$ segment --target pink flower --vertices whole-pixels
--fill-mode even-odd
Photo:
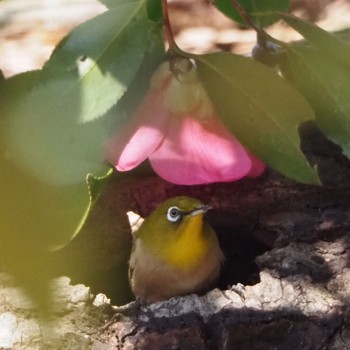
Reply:
[[[176,77],[170,70],[167,62],[161,66],[155,74],[152,80],[151,88],[134,114],[122,130],[110,139],[105,146],[105,157],[120,171],[127,171],[132,169],[148,158],[153,169],[159,176],[172,183],[190,185],[217,182],[226,182],[240,179],[245,176],[255,177],[261,174],[265,168],[264,164],[248,152],[226,128],[215,114],[209,98],[197,77],[196,73],[193,69],[182,73],[184,67],[180,65],[180,71]]]

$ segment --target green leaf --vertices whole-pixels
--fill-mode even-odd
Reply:
[[[309,101],[316,113],[316,122],[325,135],[334,142],[341,146],[346,156],[350,158],[350,70],[327,56],[321,51],[311,47],[299,46],[291,46],[288,50],[288,61],[292,80]]]
[[[149,19],[150,19],[155,22],[160,22],[162,19],[162,4],[161,0],[147,0],[147,7],[148,15]]]
[[[79,221],[83,216],[89,199],[87,188],[84,182],[75,185],[55,186],[43,182],[20,169],[7,158],[6,149],[0,147],[0,190],[1,194],[0,205],[0,216],[1,220],[0,229],[0,252],[2,269],[11,274],[37,305],[47,312],[52,304],[52,297],[49,285],[53,267],[48,256],[48,249],[66,244],[74,232],[78,229]]]
[[[132,3],[138,2],[141,0],[99,0],[103,5],[110,9],[116,7],[120,5]]]
[[[87,209],[89,201],[89,196],[87,187],[84,179],[79,183],[72,185],[56,185],[50,184],[32,176],[18,167],[11,161],[2,156],[1,159],[0,189],[2,194],[0,203],[1,213],[1,231],[0,235],[2,244],[17,244],[16,249],[22,249],[20,243],[24,244],[23,249],[39,248],[44,251],[51,247],[65,244],[79,227],[80,221]],[[9,256],[14,252],[8,251]]]
[[[1,69],[0,70],[0,84],[1,84],[5,81],[5,77]]]
[[[298,126],[303,122],[314,118],[314,113],[304,98],[289,84],[270,69],[252,59],[225,53],[216,53],[202,56],[192,56],[197,60],[200,77],[214,104],[217,112],[234,135],[249,149],[266,163],[286,176],[303,183],[315,184],[319,183],[318,177],[314,170],[309,165],[299,147]]]
[[[80,223],[77,228],[73,231],[73,235],[69,238],[72,240],[81,230],[86,220],[93,209],[98,199],[106,184],[112,175],[113,174],[113,170],[111,167],[106,173],[101,176],[95,176],[92,174],[88,174],[86,177],[86,183],[88,188],[89,198],[89,202],[88,206],[85,211],[84,215],[80,216]],[[56,245],[55,249],[59,248]]]
[[[342,30],[334,32],[334,36],[335,34],[337,38],[348,44],[350,44],[350,29],[348,28]]]
[[[20,284],[39,305],[46,308],[50,303],[49,279],[52,275],[52,266],[48,260],[48,249],[65,245],[79,229],[89,206],[89,194],[85,179],[87,171],[102,172],[105,168],[102,164],[101,143],[106,137],[100,120],[85,124],[78,124],[73,118],[75,113],[79,108],[79,99],[76,99],[76,108],[66,108],[55,101],[54,95],[60,88],[60,81],[51,82],[40,79],[42,73],[37,71],[19,75],[7,80],[4,85],[0,110],[0,197],[0,253],[2,266],[17,279]]]
[[[253,21],[257,27],[262,28],[267,26],[279,20],[279,18],[276,14],[272,14],[272,12],[277,11],[287,11],[290,1],[288,0],[271,0],[267,1],[251,0],[239,0],[239,2],[244,9],[248,15]],[[244,20],[240,15],[234,6],[231,0],[215,0],[215,6],[222,12],[227,16],[242,25],[247,27],[247,24]]]
[[[5,111],[7,117],[2,128],[2,140],[6,145],[7,157],[24,170],[30,172],[33,176],[53,184],[60,185],[80,183],[90,171],[97,174],[101,171],[102,154],[101,147],[107,135],[101,120],[89,123],[81,124],[75,120],[75,116],[79,113],[81,106],[79,91],[72,92],[70,96],[72,103],[66,103],[59,98],[63,90],[74,81],[73,77],[68,76],[55,81],[44,82],[36,88],[31,90],[21,98],[17,99],[13,96],[13,103],[8,105]]]
[[[111,167],[106,174],[102,176],[97,177],[92,174],[88,174],[87,179],[86,179],[89,191],[90,201],[90,208],[94,205],[101,193],[107,181],[109,180],[113,173],[113,169]]]
[[[151,29],[151,23],[147,17],[145,0],[117,6],[74,29],[58,46],[44,68],[43,75],[59,79],[63,75],[69,74],[69,78],[60,80],[60,91],[56,91],[56,100],[67,108],[74,108],[76,98],[79,98],[80,105],[75,118],[81,122],[91,121],[101,116],[121,98],[134,78],[143,58],[146,49],[149,44],[149,40]]]
[[[2,191],[2,202],[4,206],[2,222],[5,226],[8,220],[11,224],[14,207],[19,216],[15,227],[5,233],[20,237],[31,232],[33,237],[44,235],[50,238],[50,245],[59,245],[67,241],[79,227],[79,223],[87,209],[89,204],[89,198],[85,180],[86,174],[92,172],[97,175],[103,173],[106,168],[103,164],[102,146],[106,138],[106,132],[101,119],[81,125],[74,119],[80,105],[79,96],[72,96],[76,104],[67,106],[56,99],[69,76],[55,81],[41,79],[42,71],[23,73],[6,81],[0,113],[2,117],[0,124],[1,184],[10,190]],[[30,228],[27,227],[31,221]]]
[[[166,59],[162,34],[159,30],[151,33],[150,45],[148,47],[141,65],[134,80],[130,85],[127,91],[116,106],[115,106],[109,111],[105,117],[106,120],[111,122],[108,128],[110,135],[114,134],[117,128],[122,124],[119,123],[125,121],[125,117],[132,115],[132,114],[138,106],[150,87],[150,81],[153,74],[157,67]]]
[[[342,64],[350,70],[350,44],[336,36],[313,24],[305,21],[295,16],[283,13],[279,15],[284,21],[301,34],[304,38],[308,40],[308,43],[322,51],[322,55],[326,55]]]

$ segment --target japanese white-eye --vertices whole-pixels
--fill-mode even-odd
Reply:
[[[134,236],[133,247],[129,263],[129,275],[131,287],[136,297],[149,302],[161,301],[176,296],[205,291],[215,283],[219,275],[223,257],[216,234],[210,225],[203,220],[203,214],[211,208],[202,204],[199,200],[188,197],[175,197],[164,202],[146,218]]]

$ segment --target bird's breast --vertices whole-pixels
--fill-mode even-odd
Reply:
[[[199,292],[205,290],[213,284],[218,277],[223,256],[216,240],[214,244],[208,245],[204,248],[193,251],[194,246],[186,249],[187,255],[182,251],[173,258],[181,268],[168,263],[153,253],[143,247],[142,242],[137,241],[135,247],[135,253],[130,260],[130,266],[133,271],[131,282],[131,286],[135,294],[141,298],[150,301],[157,301],[167,299],[174,296],[188,294],[194,292]],[[185,262],[180,263],[177,259],[181,259],[184,258]],[[199,262],[198,257],[199,255],[201,260]],[[192,258],[196,255],[196,259]]]
[[[211,248],[211,245],[216,243],[215,237],[207,234],[202,230],[209,229],[209,227],[203,226],[203,214],[199,214],[189,218],[188,221],[181,232],[172,243],[167,245],[166,249],[162,252],[163,258],[166,262],[176,268],[183,270],[192,270],[197,268],[197,266],[201,264],[208,254]],[[216,234],[213,231],[213,236]]]

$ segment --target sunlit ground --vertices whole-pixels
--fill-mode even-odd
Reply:
[[[1,0],[0,4],[0,67],[6,77],[25,71],[40,68],[49,57],[56,44],[73,28],[80,23],[104,11],[105,7],[96,0]],[[228,19],[213,8],[205,5],[205,0],[170,0],[171,8],[171,19],[178,44],[182,49],[198,53],[216,50],[228,50],[240,53],[249,53],[255,42],[255,33],[250,30],[242,30]],[[313,3],[323,5],[317,23],[328,30],[334,31],[350,27],[350,1],[344,0],[328,1],[310,0],[302,2],[312,7]],[[286,41],[299,39],[298,35],[280,22],[269,29],[269,33],[275,37]],[[305,13],[305,8],[297,7],[296,12],[300,14]]]
[[[10,76],[23,71],[31,70],[40,68],[45,61],[49,58],[52,51],[56,44],[74,27],[88,19],[95,16],[106,9],[96,0],[4,0],[0,2],[0,69],[2,69],[5,76]]]

